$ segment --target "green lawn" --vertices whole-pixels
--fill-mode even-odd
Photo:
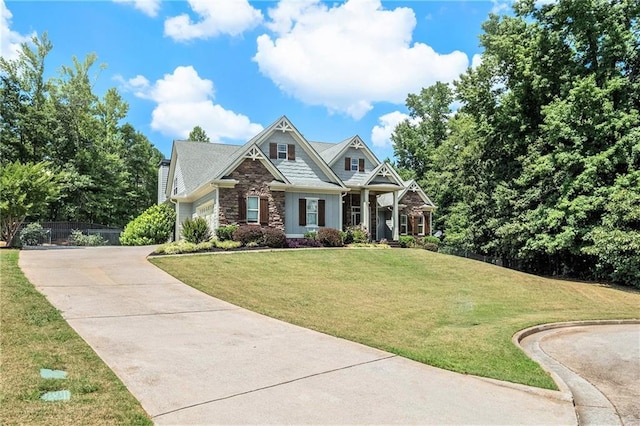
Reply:
[[[58,311],[50,305],[25,277],[17,264],[19,251],[4,249],[0,251],[0,349],[0,424],[32,424],[65,425],[113,424],[144,425],[153,424],[138,402],[115,375],[63,319]],[[71,390],[70,401],[47,402],[40,400],[40,396],[47,391]],[[40,378],[40,368],[65,370],[68,374],[67,379],[61,380]]]
[[[542,278],[471,260],[415,249],[372,250],[368,249],[312,250],[243,253],[153,258],[151,262],[188,284],[215,297],[275,318],[392,352],[424,363],[460,372],[552,389],[556,387],[549,376],[512,343],[511,338],[517,331],[536,324],[570,320],[636,318],[640,316],[640,292],[628,289]]]

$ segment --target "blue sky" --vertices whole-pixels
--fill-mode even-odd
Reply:
[[[54,45],[47,62],[47,74],[54,77],[61,65],[70,65],[73,54],[81,59],[93,51],[107,68],[99,72],[95,92],[101,96],[109,87],[117,87],[130,106],[127,121],[148,137],[166,157],[170,154],[172,140],[184,138],[195,125],[203,127],[214,142],[242,143],[282,115],[287,115],[306,138],[315,141],[337,142],[357,134],[370,145],[381,160],[394,154],[388,136],[395,124],[406,116],[405,96],[437,81],[452,81],[478,58],[481,26],[491,12],[505,12],[507,3],[500,1],[399,1],[353,0],[334,2],[291,0],[248,2],[244,0],[198,0],[161,2],[157,0],[78,1],[0,1],[2,7],[0,45],[2,57],[12,58],[17,45],[31,35],[47,32]]]

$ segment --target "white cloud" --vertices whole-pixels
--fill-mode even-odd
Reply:
[[[135,8],[142,12],[146,15],[152,17],[156,17],[160,8],[161,0],[113,0],[114,2],[119,3],[123,3],[132,4],[134,8]]]
[[[120,78],[123,88],[134,93],[137,97],[151,100],[158,103],[152,113],[151,128],[171,137],[186,138],[191,130],[198,125],[204,129],[212,142],[219,142],[226,139],[237,140],[246,140],[254,136],[264,128],[259,124],[253,123],[244,115],[225,109],[220,105],[214,103],[214,86],[213,81],[201,78],[192,66],[178,66],[172,74],[165,74],[163,78],[152,84],[146,77],[139,75],[126,81]]]
[[[262,13],[250,5],[247,0],[188,0],[190,7],[199,17],[201,21],[193,22],[187,14],[171,17],[165,21],[164,29],[165,35],[179,41],[186,41],[194,39],[206,39],[222,34],[236,36],[247,30],[254,28],[262,22]]]
[[[414,119],[404,113],[397,111],[392,112],[381,116],[377,119],[379,124],[374,126],[371,133],[371,140],[374,146],[384,148],[392,145],[391,136],[397,125],[406,120],[415,125],[420,122],[420,119]]]
[[[497,14],[501,14],[508,11],[509,10],[511,6],[512,0],[492,0],[492,4],[493,4],[491,11],[491,13]]]
[[[480,54],[474,54],[472,58],[471,64],[471,68],[474,69],[478,67],[482,62],[482,55]]]
[[[0,56],[8,60],[16,59],[20,50],[20,45],[25,42],[29,42],[32,37],[36,35],[35,32],[25,35],[20,34],[10,29],[12,22],[12,14],[6,6],[4,0],[0,0]]]
[[[411,8],[399,7],[393,10],[384,10],[379,0],[351,0],[330,7],[316,0],[283,0],[268,12],[270,20],[267,25],[276,35],[263,34],[257,38],[258,49],[254,59],[263,74],[269,78],[283,91],[308,104],[325,106],[332,112],[344,113],[356,119],[362,118],[378,102],[403,103],[407,94],[439,81],[450,82],[465,70],[469,63],[466,55],[458,50],[448,54],[438,54],[428,45],[416,42],[412,44],[412,34],[416,24],[415,14]]]

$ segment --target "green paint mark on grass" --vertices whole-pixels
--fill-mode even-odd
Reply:
[[[68,374],[64,371],[60,370],[54,370],[42,368],[40,370],[40,374],[42,378],[47,379],[66,379],[67,375]]]
[[[47,392],[41,396],[41,399],[45,401],[51,402],[60,401],[65,401],[70,400],[71,394],[69,390],[63,390],[59,391],[55,391]]]

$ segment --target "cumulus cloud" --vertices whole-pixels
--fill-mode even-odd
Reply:
[[[252,123],[249,118],[244,115],[227,110],[220,105],[214,103],[214,86],[213,81],[201,78],[192,66],[178,66],[172,74],[165,74],[163,78],[151,83],[146,77],[139,75],[126,81],[119,77],[123,89],[134,93],[137,97],[154,101],[157,104],[152,113],[151,128],[171,137],[186,138],[191,130],[198,125],[204,129],[212,142],[219,142],[226,139],[237,140],[246,140],[260,132],[263,128],[260,124]]]
[[[262,13],[250,5],[247,0],[189,0],[188,2],[191,8],[198,16],[200,20],[196,22],[192,21],[188,14],[184,14],[166,19],[164,27],[165,35],[170,37],[177,41],[186,41],[194,39],[206,39],[222,34],[236,36],[259,25],[263,19]]]
[[[262,74],[268,77],[283,91],[307,104],[322,105],[332,112],[344,113],[356,119],[363,117],[378,102],[402,103],[408,94],[438,81],[449,82],[465,71],[469,63],[466,54],[456,51],[441,55],[424,43],[412,43],[412,34],[417,22],[413,10],[404,6],[385,11],[379,0],[352,0],[331,6],[316,0],[282,0],[275,8],[268,11],[269,19],[267,25],[274,35],[263,34],[257,38],[257,52],[253,59],[257,63]]]
[[[412,124],[416,124],[421,120],[415,119],[404,113],[397,111],[393,111],[393,112],[383,115],[378,118],[378,124],[372,128],[371,136],[371,140],[374,146],[382,148],[388,147],[392,145],[391,136],[397,125],[405,120],[409,120]]]
[[[6,6],[4,0],[0,0],[0,56],[8,60],[16,59],[20,50],[20,46],[22,43],[30,41],[31,38],[36,35],[34,31],[31,34],[23,35],[11,30],[12,19],[13,15]]]
[[[157,17],[160,6],[161,0],[113,0],[114,2],[119,3],[123,3],[130,4],[136,9],[142,12],[146,15],[152,17]]]

